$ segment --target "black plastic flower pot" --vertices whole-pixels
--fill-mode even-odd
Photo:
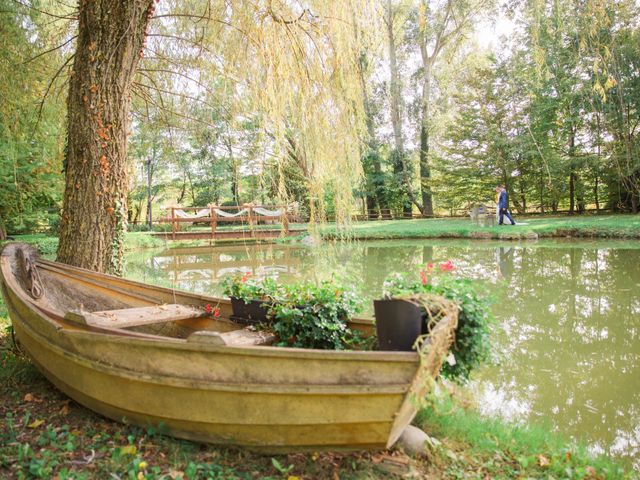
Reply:
[[[247,303],[242,299],[235,297],[230,297],[233,312],[232,319],[233,320],[239,323],[248,324],[255,324],[267,322],[268,307],[263,301],[257,300],[252,300]]]
[[[424,315],[419,307],[413,303],[405,300],[395,299],[387,300],[374,300],[374,309],[376,324],[376,330],[378,341],[379,349],[385,351],[412,351],[412,347],[418,337],[423,334],[425,327]]]

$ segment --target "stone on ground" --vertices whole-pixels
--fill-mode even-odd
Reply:
[[[431,445],[435,439],[433,439],[423,431],[417,427],[411,425],[407,426],[398,440],[398,444],[407,454],[415,456],[416,455],[421,455],[425,454],[425,448]]]

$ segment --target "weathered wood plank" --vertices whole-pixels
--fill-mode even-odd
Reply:
[[[145,307],[89,312],[68,312],[64,317],[77,323],[84,323],[91,326],[113,328],[122,328],[189,319],[190,318],[199,318],[207,315],[207,313],[201,309],[185,305],[173,304],[164,304]]]
[[[277,337],[271,333],[252,331],[244,329],[242,330],[236,330],[228,332],[200,331],[196,331],[187,338],[187,342],[205,343],[215,345],[250,346],[261,345],[272,345]]]

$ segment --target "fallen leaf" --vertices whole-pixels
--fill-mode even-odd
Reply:
[[[168,473],[172,480],[181,479],[184,477],[184,472],[182,471],[176,470],[172,470]]]
[[[69,414],[70,410],[69,406],[70,405],[67,404],[63,405],[59,412],[61,414],[59,415],[65,416]]]
[[[24,398],[25,403],[26,402],[30,402],[34,400],[34,396],[30,393],[27,393]]]
[[[137,453],[137,449],[135,445],[128,445],[120,448],[120,453],[124,455],[134,455]]]
[[[591,466],[587,466],[586,469],[587,476],[590,477],[596,478],[597,477],[597,473],[595,468]]]
[[[38,419],[28,425],[28,428],[30,428],[34,429],[40,426],[45,423],[45,421],[41,419]]]
[[[547,467],[550,465],[550,461],[549,458],[545,457],[546,456],[540,454],[540,455],[537,456],[539,466],[542,467]]]

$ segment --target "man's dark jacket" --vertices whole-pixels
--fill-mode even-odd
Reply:
[[[508,209],[508,195],[506,190],[502,190],[500,193],[498,205],[500,209]]]

